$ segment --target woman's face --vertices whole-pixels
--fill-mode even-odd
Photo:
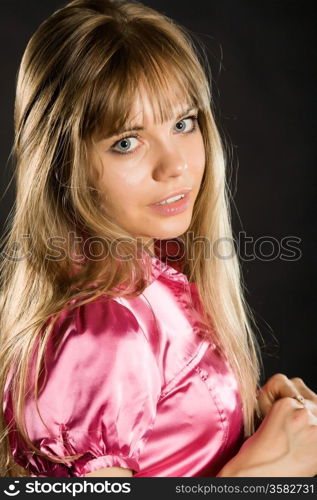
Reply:
[[[197,109],[188,109],[185,103],[180,102],[173,110],[173,119],[160,124],[155,124],[152,108],[147,96],[143,96],[136,100],[131,118],[128,125],[129,131],[118,135],[102,139],[93,146],[93,164],[97,168],[98,188],[101,192],[102,208],[114,221],[134,236],[138,236],[152,249],[152,238],[161,239],[176,238],[187,230],[191,221],[194,203],[200,188],[205,166],[205,153],[203,139],[197,120],[191,117],[197,115]],[[171,196],[176,192],[187,194],[183,200],[153,208],[151,205]]]

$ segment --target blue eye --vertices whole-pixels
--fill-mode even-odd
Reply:
[[[115,152],[117,152],[121,154],[126,154],[130,152],[130,150],[131,146],[132,148],[133,152],[135,148],[133,148],[133,139],[137,140],[137,136],[128,136],[122,138],[113,145],[112,148],[116,146],[120,148],[119,150],[115,150]]]
[[[133,154],[138,148],[137,146],[133,147],[133,140],[137,141],[140,135],[136,134],[134,135],[127,135],[122,137],[117,141],[110,147],[111,152],[123,155],[129,154]],[[197,115],[192,115],[181,120],[177,122],[175,126],[177,131],[185,135],[189,134],[193,132],[197,129],[197,123],[198,119]],[[187,122],[191,123],[191,127],[188,131],[186,128]]]
[[[183,134],[186,127],[186,122],[190,120],[192,125],[190,129],[191,130],[186,131],[185,133],[189,133],[193,132],[196,128],[197,124],[197,116],[189,116],[191,117],[184,118],[178,122],[177,123],[175,126],[176,127],[180,125],[181,125],[181,128],[178,128],[178,131],[183,132]]]

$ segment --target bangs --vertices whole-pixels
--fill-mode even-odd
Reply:
[[[131,113],[136,99],[140,94],[141,100],[145,91],[151,104],[155,123],[160,124],[173,118],[175,110],[179,105],[204,109],[209,101],[206,89],[206,84],[200,67],[195,65],[195,61],[182,52],[178,54],[168,38],[159,48],[159,40],[152,35],[146,40],[139,40],[135,43],[123,44],[116,50],[100,71],[92,86],[84,108],[83,119],[81,130],[83,139],[97,141],[103,138],[118,134],[129,122],[132,118]]]

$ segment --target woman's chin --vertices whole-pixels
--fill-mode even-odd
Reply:
[[[190,220],[188,224],[177,224],[176,223],[174,227],[165,228],[161,228],[157,227],[157,229],[155,233],[152,237],[152,238],[157,239],[164,240],[176,238],[184,234],[187,230],[190,224]]]

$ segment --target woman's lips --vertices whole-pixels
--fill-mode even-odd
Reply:
[[[187,208],[190,202],[190,192],[187,192],[184,197],[174,202],[161,205],[157,205],[155,204],[149,205],[149,208],[153,210],[157,213],[163,215],[175,215],[185,211]]]

